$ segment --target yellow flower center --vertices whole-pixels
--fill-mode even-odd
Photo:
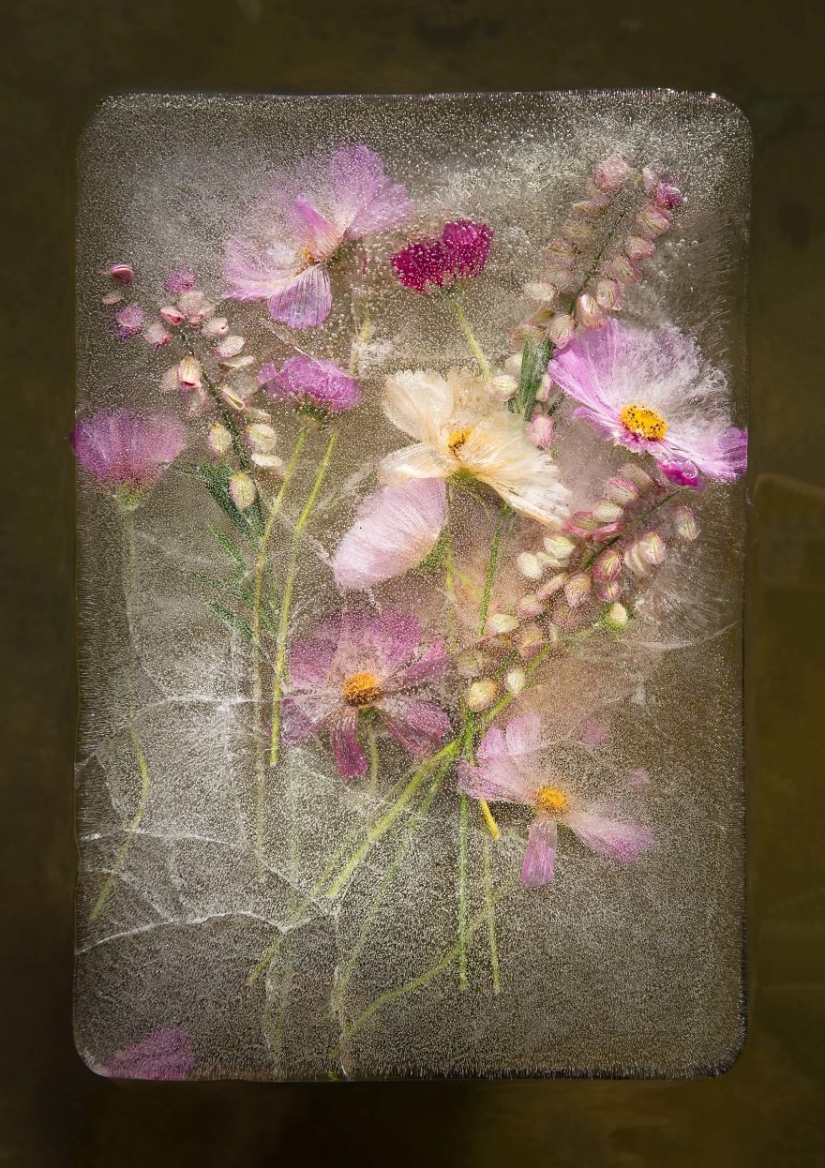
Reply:
[[[380,679],[374,674],[367,671],[363,671],[348,676],[343,683],[343,697],[346,704],[357,707],[361,707],[369,705],[376,701],[381,695]]]
[[[448,449],[453,456],[458,457],[461,449],[469,438],[472,431],[472,427],[464,427],[452,431],[449,435],[447,442]]]
[[[301,257],[304,267],[308,267],[313,266],[317,263],[317,259],[308,247],[304,246],[301,250]]]
[[[537,812],[555,816],[562,814],[568,809],[568,798],[561,789],[549,786],[542,786],[538,791],[535,798],[535,804]]]
[[[660,440],[664,438],[668,429],[667,422],[661,414],[650,408],[635,404],[629,404],[622,409],[619,416],[621,423],[636,437],[652,440]]]

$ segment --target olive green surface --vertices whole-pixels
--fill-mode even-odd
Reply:
[[[3,893],[2,897],[0,1163],[27,1168],[304,1165],[524,1165],[806,1168],[825,1165],[825,777],[825,102],[823,98],[825,10],[811,0],[696,0],[690,4],[647,0],[464,0],[407,6],[397,0],[287,2],[277,0],[8,0],[0,8],[0,157],[2,161],[2,365],[4,510],[2,544]],[[578,1081],[353,1085],[133,1084],[95,1079],[74,1053],[71,1032],[73,841],[72,764],[76,694],[73,603],[73,467],[65,436],[73,425],[73,153],[79,130],[100,97],[115,91],[395,92],[626,87],[714,90],[739,103],[752,122],[756,144],[751,295],[751,518],[747,660],[749,847],[749,1039],[739,1062],[722,1078],[684,1082]]]

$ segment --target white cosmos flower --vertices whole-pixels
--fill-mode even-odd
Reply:
[[[464,370],[451,369],[445,378],[432,371],[401,371],[386,379],[383,410],[392,423],[416,442],[385,457],[378,470],[384,482],[397,483],[412,479],[447,478],[462,472],[489,486],[516,511],[549,526],[557,526],[566,512],[567,489],[559,481],[558,468],[548,451],[536,447],[529,438],[524,420],[491,397],[481,379]]]

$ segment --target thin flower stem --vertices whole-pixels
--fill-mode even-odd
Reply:
[[[367,719],[367,737],[369,756],[368,791],[372,796],[376,792],[379,772],[379,757],[378,744],[375,726],[372,719]]]
[[[291,603],[297,570],[301,539],[308,522],[329,466],[339,431],[333,430],[331,434],[314,483],[293,533],[281,606],[276,644],[275,674],[273,688],[272,723],[270,757],[270,766],[276,766],[279,758],[281,704],[286,678],[286,651]]]
[[[479,637],[484,635],[487,621],[499,554],[506,522],[512,513],[510,507],[506,503],[501,506],[495,531],[485,578],[479,618],[478,633]]]
[[[460,300],[454,298],[453,303],[456,316],[467,343],[479,366],[483,377],[487,380],[492,379],[492,371],[489,363],[475,336]]]
[[[116,856],[114,866],[106,880],[90,915],[90,921],[96,920],[102,911],[110,892],[119,873],[135,834],[139,829],[147,803],[150,785],[150,775],[144,751],[136,727],[130,725],[130,735],[141,778],[141,790],[137,809],[126,830],[127,835]]]
[[[463,790],[460,795],[459,820],[458,883],[458,976],[459,986],[463,991],[467,986],[467,858],[467,836],[469,799]]]
[[[255,568],[252,620],[252,634],[254,658],[253,701],[256,718],[260,718],[263,702],[263,689],[261,651],[261,615],[264,578],[271,536],[286,494],[293,477],[301,451],[307,436],[307,428],[302,428],[299,434],[280,487],[271,507],[269,516],[260,540]],[[265,749],[263,743],[263,729],[259,724],[256,728],[256,853],[258,860],[259,878],[264,880],[266,872],[264,856],[265,800],[267,779]]]
[[[492,881],[491,856],[492,840],[486,836],[484,843],[484,886],[488,925],[488,931],[493,989],[494,993],[499,993],[501,988],[500,973],[495,924],[494,898]]]

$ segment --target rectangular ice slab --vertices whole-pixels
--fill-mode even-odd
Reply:
[[[77,427],[81,708],[78,754],[77,1044],[96,1072],[123,1077],[251,1079],[564,1074],[695,1076],[725,1069],[741,1048],[743,907],[742,610],[744,300],[750,137],[740,112],[715,96],[630,92],[418,97],[121,97],[104,103],[85,131],[80,150]]]

